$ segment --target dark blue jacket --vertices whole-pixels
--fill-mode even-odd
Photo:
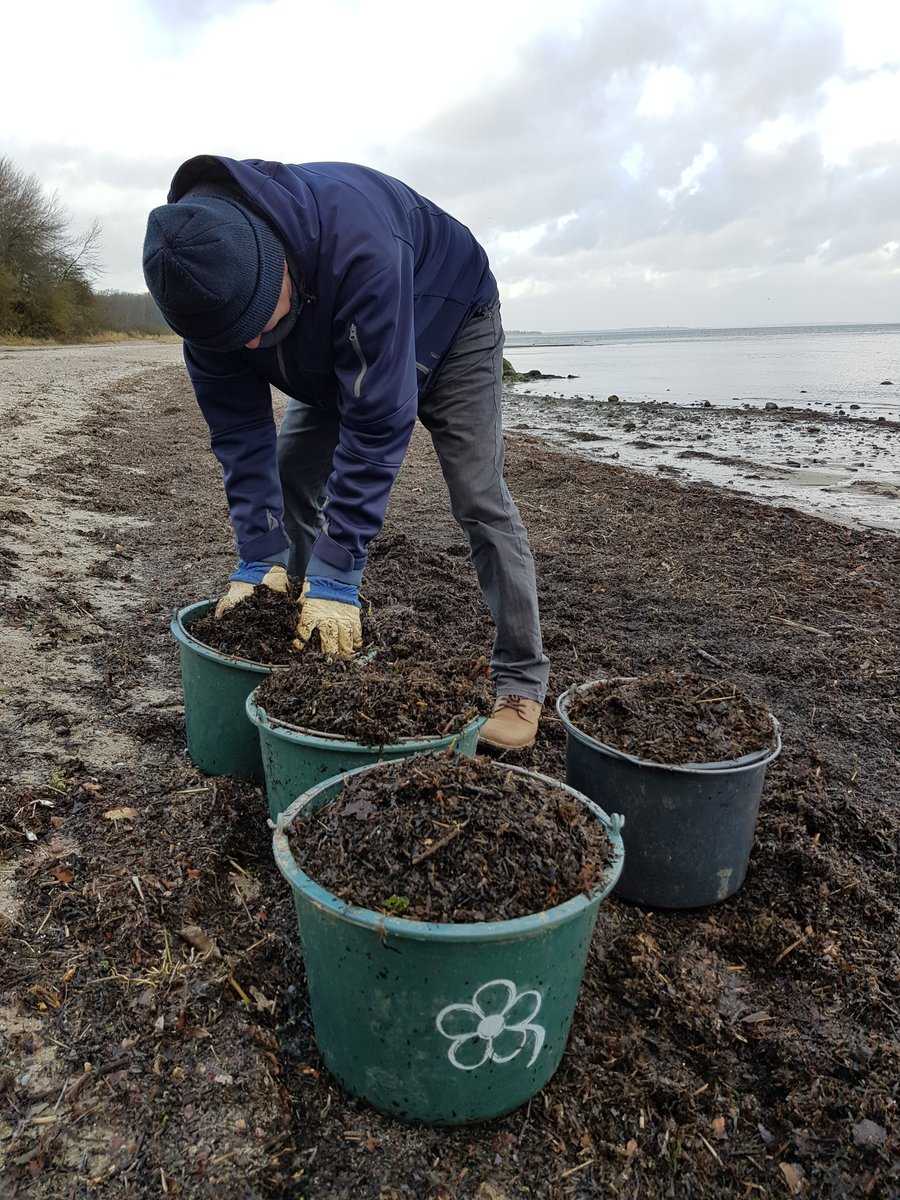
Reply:
[[[185,359],[197,398],[211,431],[211,446],[223,469],[231,517],[240,557],[250,562],[270,557],[287,548],[269,384],[307,404],[337,410],[341,429],[327,489],[326,529],[313,546],[318,568],[327,563],[336,578],[354,579],[365,565],[367,545],[382,526],[390,489],[403,459],[416,418],[417,405],[471,310],[497,300],[497,288],[484,251],[466,227],[399,181],[362,166],[340,163],[290,164],[199,155],[183,163],[174,176],[168,200],[174,202],[199,183],[216,181],[239,187],[243,200],[273,226],[284,246],[289,269],[304,298],[298,321],[286,339],[269,349],[210,352],[184,344]]]

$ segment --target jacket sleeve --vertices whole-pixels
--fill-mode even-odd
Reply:
[[[339,438],[327,487],[326,526],[315,542],[307,573],[358,584],[365,565],[368,543],[382,528],[390,490],[403,460],[416,419],[418,395],[415,355],[412,249],[408,244],[397,239],[384,257],[388,259],[372,274],[364,275],[359,285],[344,284],[335,309],[333,329],[335,370],[338,382]]]
[[[276,454],[276,432],[269,383],[256,373],[240,351],[228,353],[197,350],[184,341],[184,356],[189,375],[200,407],[210,429],[211,447],[222,468],[231,521],[240,559],[247,561],[260,561],[279,554],[290,545],[283,526],[283,501]]]

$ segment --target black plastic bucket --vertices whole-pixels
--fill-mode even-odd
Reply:
[[[598,686],[598,681],[569,688],[557,701],[557,711],[567,731],[567,783],[607,810],[614,809],[624,816],[625,867],[614,893],[623,899],[651,908],[676,909],[702,907],[723,901],[740,890],[746,876],[767,767],[780,754],[781,742],[778,721],[772,717],[776,745],[729,761],[672,766],[640,759],[596,740],[573,725],[567,710],[575,695]]]

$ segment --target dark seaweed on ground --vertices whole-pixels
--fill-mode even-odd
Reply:
[[[96,411],[74,422],[69,436],[113,465],[140,469],[79,478],[79,509],[94,510],[97,550],[108,552],[109,512],[134,530],[134,576],[122,606],[89,607],[110,589],[86,585],[78,558],[53,560],[61,589],[8,587],[0,602],[8,634],[50,647],[5,698],[10,715],[0,796],[0,1012],[6,1038],[0,1050],[0,1194],[43,1200],[97,1196],[347,1200],[764,1200],[795,1194],[810,1200],[894,1200],[900,1189],[895,1123],[900,1072],[897,878],[900,543],[896,537],[833,525],[711,488],[685,487],[554,452],[530,439],[510,439],[506,475],[532,536],[551,671],[550,702],[575,681],[674,670],[715,670],[778,714],[785,750],[769,770],[747,882],[735,898],[701,913],[650,913],[612,899],[601,906],[567,1050],[558,1072],[533,1104],[476,1130],[406,1127],[349,1097],[329,1074],[314,1040],[294,911],[273,860],[260,790],[202,776],[188,763],[182,730],[125,752],[118,739],[140,734],[151,688],[179,703],[178,656],[167,629],[170,610],[187,601],[186,579],[212,596],[232,567],[233,548],[204,422],[181,367],[147,373],[145,397],[112,427],[109,412],[129,402],[134,377],[96,390]],[[365,585],[376,612],[415,613],[415,625],[456,656],[487,655],[493,630],[426,435],[419,431],[393,492],[386,533],[372,544]],[[507,759],[563,778],[566,734],[548,706],[535,748]],[[81,745],[43,725],[49,706],[83,731]]]

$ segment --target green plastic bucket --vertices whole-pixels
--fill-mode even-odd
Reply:
[[[188,752],[193,763],[202,771],[212,776],[227,775],[262,783],[264,779],[258,734],[247,718],[245,703],[247,696],[273,668],[216,651],[193,638],[190,633],[190,626],[214,607],[216,601],[203,601],[182,608],[172,618],[170,629],[179,645],[184,699]]]
[[[381,747],[361,744],[350,739],[303,729],[271,718],[257,702],[255,690],[246,697],[246,715],[257,728],[270,814],[273,820],[300,796],[316,784],[349,771],[379,762],[394,762],[420,753],[435,752],[453,747],[465,757],[474,757],[476,750],[479,730],[485,718],[475,718],[458,733],[442,737],[407,739]]]
[[[400,1119],[448,1126],[494,1118],[519,1107],[546,1085],[560,1064],[568,1036],[599,906],[618,880],[624,860],[620,816],[610,816],[568,785],[519,767],[497,764],[498,773],[512,771],[540,779],[591,809],[605,827],[614,849],[614,858],[597,889],[539,914],[507,921],[463,924],[424,923],[386,916],[342,902],[307,876],[296,864],[285,831],[301,813],[304,818],[338,796],[347,778],[364,771],[388,769],[392,764],[380,763],[319,784],[293,802],[277,821],[273,838],[274,859],[293,890],[303,948],[315,1034],[326,1066],[347,1091]]]

